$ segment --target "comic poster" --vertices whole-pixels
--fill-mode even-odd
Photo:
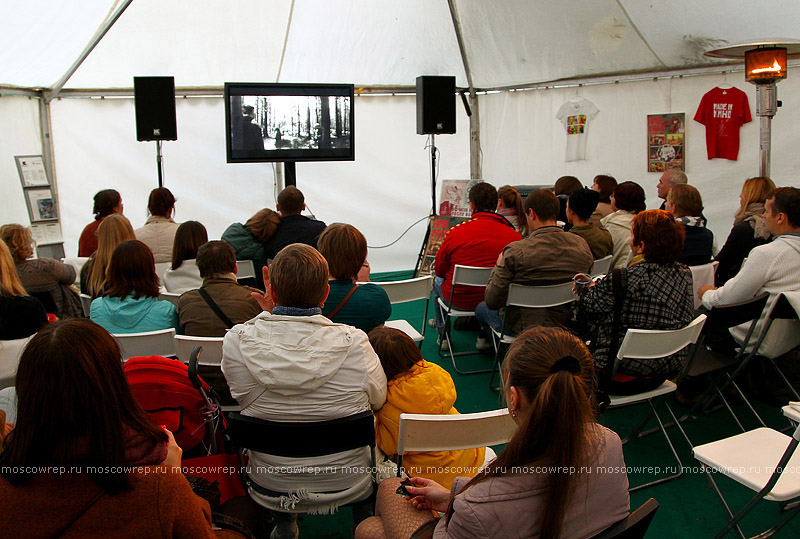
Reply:
[[[416,277],[423,276],[432,274],[432,267],[437,252],[448,230],[454,226],[469,219],[468,217],[436,216],[432,217],[430,234],[426,245],[421,267]]]
[[[671,113],[667,114],[647,115],[648,163],[648,172],[663,172],[669,169],[685,170],[685,113]]]
[[[471,217],[468,200],[469,189],[475,184],[483,180],[442,180],[441,185],[439,215],[443,217],[459,217],[466,218]]]

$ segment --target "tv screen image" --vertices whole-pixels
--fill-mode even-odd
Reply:
[[[354,136],[353,85],[290,84],[252,83],[226,83],[225,90],[227,162],[317,161],[336,160],[354,160]]]

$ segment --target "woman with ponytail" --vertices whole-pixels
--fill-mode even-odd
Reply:
[[[503,216],[510,222],[523,238],[528,236],[529,230],[527,221],[524,210],[522,197],[514,187],[508,185],[498,188],[498,196],[497,213]]]
[[[561,329],[538,327],[528,330],[519,336],[509,350],[503,370],[508,409],[519,428],[503,452],[473,479],[457,478],[450,491],[430,479],[412,478],[413,486],[406,487],[411,501],[393,512],[381,511],[381,491],[391,487],[382,483],[378,495],[378,512],[384,515],[381,524],[388,538],[396,521],[409,519],[409,511],[416,509],[443,513],[433,534],[433,538],[515,537],[538,538],[589,538],[629,515],[628,483],[620,439],[614,432],[597,424],[593,395],[594,366],[590,352],[577,337]]]

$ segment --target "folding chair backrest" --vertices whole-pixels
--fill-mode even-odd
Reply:
[[[251,260],[236,260],[237,267],[237,271],[236,276],[237,280],[239,279],[256,278],[256,276],[253,261]]]
[[[89,257],[67,257],[61,259],[61,262],[66,265],[72,266],[76,271],[76,278],[74,283],[79,283],[81,270],[83,266],[89,259]]]
[[[628,358],[649,359],[660,358],[674,354],[689,345],[696,343],[707,317],[702,313],[689,324],[683,328],[671,330],[628,329],[617,354],[618,359]]]
[[[775,302],[769,314],[769,318],[774,319],[798,319],[799,317],[798,313],[795,308],[789,300],[787,294],[796,294],[800,295],[800,292],[789,292],[786,294],[781,293]]]
[[[402,303],[424,299],[429,299],[431,291],[433,276],[431,275],[405,280],[384,282],[374,281],[371,283],[383,288],[392,304]]]
[[[613,255],[606,255],[608,256],[595,260],[591,274],[592,277],[595,277],[607,274],[610,269]]]
[[[164,273],[172,266],[171,262],[159,262],[155,264],[155,268],[156,274],[160,281],[163,281]]]
[[[20,339],[8,340],[0,340],[0,389],[8,387],[14,386],[17,368],[21,354],[24,348],[33,336]]]
[[[454,269],[453,279],[452,281],[453,285],[485,287],[488,282],[493,267],[478,267],[472,266],[456,265]]]
[[[137,333],[117,334],[112,335],[117,341],[121,348],[123,361],[127,361],[129,358],[137,356],[153,356],[174,357],[176,353],[174,338],[176,333],[173,327],[168,329]]]
[[[702,302],[698,296],[698,291],[702,286],[707,285],[714,286],[714,278],[716,269],[719,263],[718,261],[710,262],[712,263],[688,267],[691,270],[693,286],[692,295],[694,303],[694,308],[697,309],[702,305]]]
[[[158,299],[163,301],[167,301],[173,304],[177,309],[178,305],[178,301],[181,295],[180,293],[161,292],[163,293],[159,293]]]
[[[627,517],[594,537],[591,539],[644,539],[647,531],[659,506],[658,502],[654,499],[650,498]]]
[[[398,453],[402,454],[409,451],[433,451],[466,449],[506,443],[511,439],[517,427],[506,409],[457,415],[414,414],[402,413],[400,417],[398,440]]]
[[[89,317],[91,308],[92,298],[87,294],[81,292],[80,299],[83,313],[85,317]]]
[[[374,417],[371,411],[365,411],[344,418],[315,422],[282,422],[270,421],[244,416],[237,412],[231,412],[227,420],[234,445],[238,447],[278,456],[300,458],[327,455],[367,446],[374,449],[375,445]]]
[[[523,285],[512,282],[509,286],[509,291],[506,306],[513,306],[535,308],[541,308],[552,307],[576,301],[577,297],[573,291],[573,281],[554,285]]]
[[[758,296],[746,301],[733,304],[723,305],[714,307],[710,312],[706,326],[709,327],[713,324],[716,328],[726,329],[740,325],[750,321],[759,319],[768,300],[769,294],[765,292]]]
[[[219,366],[221,364],[223,337],[202,337],[182,335],[175,335],[174,339],[178,357],[181,362],[185,364],[189,363],[193,348],[198,345],[202,346],[202,354],[199,355],[198,364],[203,365]]]

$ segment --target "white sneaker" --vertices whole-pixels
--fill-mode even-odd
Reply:
[[[449,345],[447,339],[445,339],[441,337],[440,336],[437,340],[437,345],[441,351],[449,351]]]
[[[428,327],[433,328],[437,327],[436,326],[435,322],[435,318],[431,318],[427,320]]]
[[[491,349],[493,346],[489,339],[484,338],[479,336],[476,341],[476,350],[483,351]]]

